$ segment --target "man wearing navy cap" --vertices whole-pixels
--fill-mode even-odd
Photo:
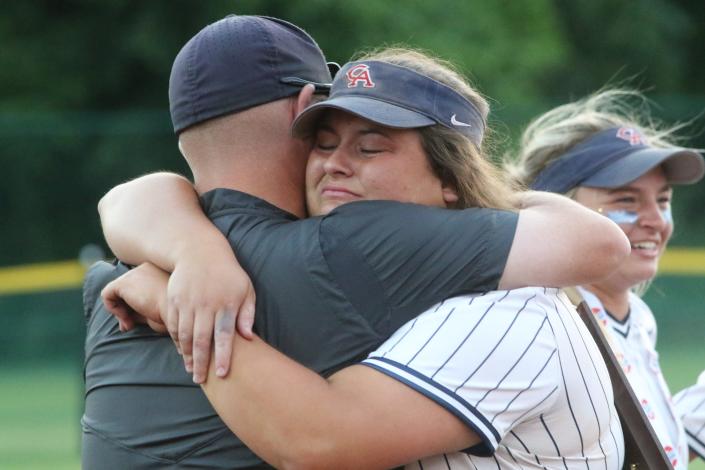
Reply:
[[[163,217],[151,224],[151,212],[140,209],[179,196],[164,185],[157,194],[134,192],[119,187],[102,203],[101,212],[129,207],[127,219],[151,228],[150,234],[126,233],[117,218],[102,218],[109,241],[125,262],[136,265],[149,259],[172,273],[171,283],[178,282],[179,273],[193,269],[204,252],[225,242],[220,232],[225,233],[241,264],[251,276],[258,295],[255,329],[267,342],[324,376],[358,361],[405,322],[440,300],[456,295],[535,283],[518,270],[504,270],[513,241],[527,234],[515,233],[518,215],[510,212],[486,210],[453,211],[378,201],[346,206],[327,217],[295,221],[305,215],[302,190],[307,144],[290,136],[290,124],[310,101],[314,90],[323,90],[331,79],[323,55],[310,37],[291,24],[267,17],[229,17],[205,28],[184,46],[175,61],[170,81],[171,114],[180,147],[191,168],[203,208],[219,231],[204,217],[195,223],[207,224],[196,242],[181,230],[181,216]],[[86,345],[86,409],[83,419],[83,462],[85,468],[147,468],[174,465],[186,468],[256,468],[264,464],[223,425],[199,389],[183,370],[171,340],[140,327],[123,334],[114,318],[108,315],[98,293],[107,282],[128,270],[123,264],[114,267],[102,263],[90,270],[84,292],[88,330]],[[229,289],[231,284],[216,273],[204,272],[204,289]],[[535,208],[521,213],[553,219],[552,208]],[[129,184],[130,188],[159,180],[165,175],[157,175]],[[204,356],[194,350],[194,369],[203,365]],[[133,243],[143,235],[161,244]],[[189,183],[169,177],[172,187]],[[419,222],[408,227],[411,218]],[[409,230],[397,230],[404,223]],[[524,256],[519,250],[511,256]]]
[[[216,187],[237,187],[257,195],[281,208],[242,194],[212,193],[207,205],[214,211],[224,209],[225,199],[236,199],[235,207],[245,206],[275,220],[294,220],[293,214],[303,215],[302,187],[305,151],[301,143],[288,136],[289,124],[299,109],[298,96],[304,84],[311,83],[319,90],[332,80],[323,54],[310,36],[292,24],[272,18],[245,16],[232,16],[207,26],[186,44],[174,62],[169,91],[174,130],[180,134],[180,145],[193,169],[198,190],[202,193]],[[127,271],[127,266],[98,263],[88,274],[84,288],[84,301],[87,324],[85,372],[86,400],[83,427],[82,462],[85,469],[189,468],[269,468],[238,440],[217,416],[200,389],[184,370],[182,360],[167,337],[158,335],[143,326],[122,334],[115,319],[106,310],[98,295],[106,283]],[[250,168],[258,168],[265,162],[272,167],[265,178],[251,176]],[[257,153],[244,151],[243,142],[258,142]],[[223,243],[219,231],[216,243]]]

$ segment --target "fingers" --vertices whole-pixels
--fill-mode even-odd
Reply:
[[[178,332],[177,334],[179,347],[180,351],[183,356],[185,365],[187,372],[191,373],[193,366],[193,360],[192,356],[193,352],[194,324],[194,316],[193,311],[184,309],[179,309],[178,314]]]
[[[176,347],[179,354],[182,354],[179,342],[178,329],[179,317],[178,313],[178,309],[175,302],[171,298],[167,303],[167,318],[166,325],[168,332],[172,339]]]
[[[256,296],[253,288],[251,284],[250,286],[237,316],[237,330],[242,336],[248,339],[253,339],[253,327],[255,315]]]
[[[115,316],[118,322],[120,331],[122,332],[126,332],[134,328],[134,321],[131,315],[131,310],[120,298],[115,300],[110,300],[104,301],[107,310]]]
[[[193,339],[193,381],[199,384],[204,382],[206,378],[210,361],[211,349],[211,339],[213,335],[214,321],[213,315],[209,312],[200,312],[196,317],[194,324]]]
[[[160,322],[157,322],[146,318],[146,322],[149,327],[156,332],[162,334],[167,334],[168,332],[164,324]]]
[[[123,300],[119,292],[119,285],[116,281],[112,281],[102,290],[101,295],[104,304],[107,310],[117,318],[121,330],[123,332],[131,330],[134,326],[134,322],[132,316],[132,310]]]
[[[214,334],[215,340],[215,361],[216,375],[219,377],[225,377],[229,372],[233,343],[236,319],[240,323],[240,318],[231,307],[220,310],[216,315],[215,322],[215,330]]]
[[[226,376],[229,370],[233,344],[233,339],[236,329],[246,338],[252,338],[255,309],[255,294],[251,281],[237,264],[210,261],[204,264],[200,257],[189,257],[184,261],[177,264],[168,282],[165,325],[183,357],[187,371],[193,373],[194,382],[201,383],[206,379],[212,355],[211,346],[215,346],[214,364],[217,376]],[[222,279],[222,283],[214,283],[211,279]]]

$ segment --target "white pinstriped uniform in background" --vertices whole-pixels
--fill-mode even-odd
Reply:
[[[683,422],[690,448],[693,451],[702,459],[705,459],[705,370],[700,375],[696,384],[687,388],[675,395],[674,400],[674,405]]]
[[[409,464],[406,468],[441,469],[621,469],[624,454],[622,432],[613,403],[613,394],[606,367],[594,342],[567,297],[555,288],[525,288],[449,299],[427,311],[405,325],[363,362],[412,387],[455,414],[478,434],[483,442],[465,452],[436,456]]]
[[[629,294],[630,313],[622,323],[610,315],[596,296],[585,289],[579,288],[580,292],[598,320],[604,327],[612,348],[634,392],[675,470],[685,470],[688,464],[688,444],[684,428],[678,413],[674,407],[670,391],[660,369],[658,354],[655,349],[657,333],[656,323],[653,314],[647,305],[633,293]]]

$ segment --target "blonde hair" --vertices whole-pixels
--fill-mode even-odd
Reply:
[[[651,118],[649,104],[645,97],[637,91],[625,89],[606,89],[597,92],[583,99],[554,108],[535,119],[527,126],[522,135],[517,155],[514,159],[505,158],[505,170],[520,185],[529,186],[548,165],[579,143],[596,133],[613,127],[631,127],[639,130],[652,147],[671,148],[675,139],[673,133],[684,125],[678,125],[668,128]],[[567,195],[572,196],[573,189]]]
[[[416,129],[420,134],[423,147],[433,171],[443,183],[452,187],[457,191],[458,199],[452,208],[482,207],[504,209],[514,209],[514,192],[501,171],[486,157],[483,151],[484,144],[479,148],[466,137],[456,131],[439,125]],[[489,105],[486,99],[468,83],[466,79],[448,62],[417,50],[399,47],[390,47],[364,53],[353,60],[374,60],[408,68],[448,86],[470,101],[477,109],[486,123],[489,112]]]
[[[681,123],[668,128],[651,118],[649,101],[639,92],[627,89],[604,89],[580,100],[557,107],[545,113],[532,121],[523,132],[517,156],[514,161],[506,159],[505,170],[519,185],[529,186],[548,165],[573,147],[596,133],[615,127],[631,127],[637,129],[648,141],[650,146],[664,148],[673,147],[676,139],[674,132],[685,125]],[[632,291],[639,295],[643,295],[650,285],[651,279],[632,287]],[[572,188],[565,195],[573,199],[577,188]]]

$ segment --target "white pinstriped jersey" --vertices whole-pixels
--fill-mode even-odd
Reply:
[[[681,418],[686,432],[689,446],[691,450],[697,454],[700,458],[705,460],[705,370],[700,375],[696,384],[687,388],[675,395],[674,400],[674,405],[678,414]]]
[[[604,326],[612,348],[634,392],[675,470],[685,470],[688,464],[688,445],[683,425],[674,407],[670,391],[660,369],[658,354],[655,349],[657,332],[655,319],[649,307],[635,294],[629,293],[630,314],[623,322],[618,321],[607,312],[598,298],[587,290],[580,288],[581,293],[599,322]]]
[[[422,314],[402,327],[363,363],[404,383],[435,401],[467,424],[481,439],[481,443],[463,452],[432,457],[407,465],[407,468],[440,469],[621,469],[624,454],[622,432],[613,403],[612,388],[605,365],[594,342],[565,294],[550,288],[525,288],[449,299]]]

